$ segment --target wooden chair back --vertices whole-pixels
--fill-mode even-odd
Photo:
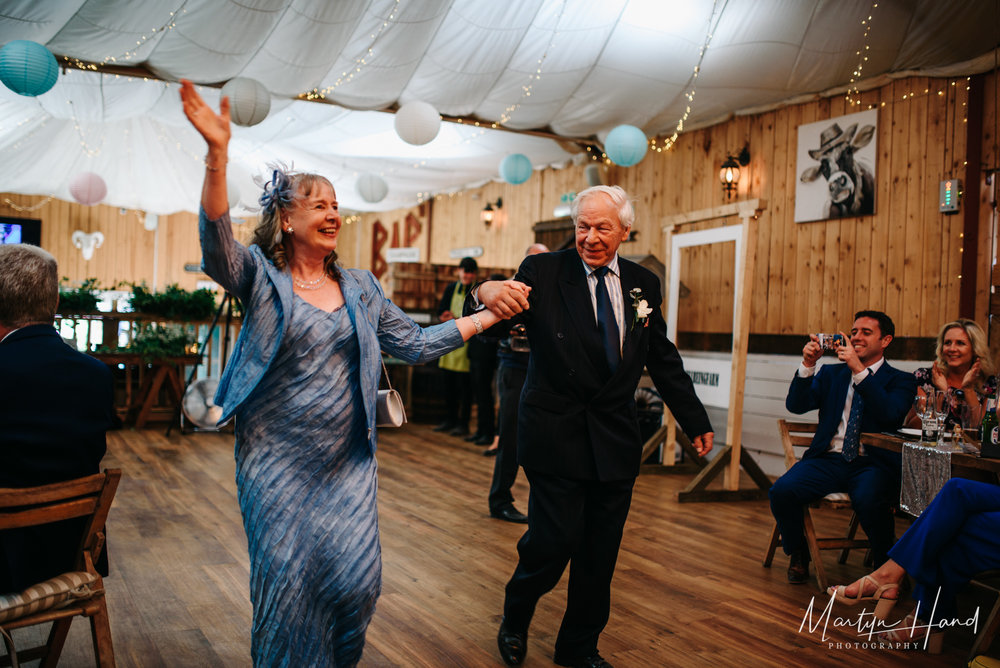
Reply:
[[[779,419],[778,424],[785,460],[786,470],[796,463],[800,457],[795,451],[794,447],[808,447],[811,443],[817,429],[817,423],[792,421]]]
[[[48,622],[54,622],[46,645],[20,651],[12,656],[12,644],[8,644],[8,656],[0,658],[0,665],[17,665],[18,661],[41,659],[40,666],[56,666],[73,617],[79,615],[90,618],[96,663],[100,666],[114,666],[114,655],[102,581],[94,566],[104,547],[105,539],[104,528],[121,476],[121,469],[108,469],[102,473],[58,483],[25,488],[0,488],[0,530],[39,526],[76,518],[83,518],[80,540],[72,559],[75,570],[88,573],[95,577],[92,596],[60,608],[38,610],[0,623],[6,631]]]

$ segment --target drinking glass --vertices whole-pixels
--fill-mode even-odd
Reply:
[[[966,452],[971,453],[978,452],[968,436],[969,432],[973,425],[971,407],[964,401],[960,401],[956,406],[954,411],[959,420],[959,425],[956,425],[955,436],[953,440],[952,452]]]
[[[950,411],[950,397],[948,392],[937,390],[934,395],[933,406],[934,416],[938,425],[938,439],[937,443],[939,447],[945,447],[945,442],[947,430],[947,421]]]

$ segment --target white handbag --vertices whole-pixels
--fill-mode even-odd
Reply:
[[[384,390],[378,390],[376,406],[376,425],[380,427],[398,427],[407,422],[404,405],[400,394],[391,387],[391,383],[383,358],[382,362],[383,372],[389,387]]]

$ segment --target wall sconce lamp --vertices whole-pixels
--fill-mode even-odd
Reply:
[[[494,219],[495,211],[499,211],[502,207],[502,198],[499,197],[495,202],[490,202],[488,201],[481,213],[481,219],[487,227],[491,225]]]
[[[726,160],[722,163],[719,176],[725,194],[729,200],[737,188],[740,177],[740,166],[744,167],[748,165],[750,160],[748,145],[745,145],[737,156],[728,155]]]

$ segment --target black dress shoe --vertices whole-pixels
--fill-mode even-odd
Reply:
[[[497,638],[498,648],[505,665],[520,665],[523,661],[525,657],[527,648],[526,643],[526,632],[519,633],[510,630],[506,626],[505,620],[502,619]]]
[[[449,435],[463,437],[469,434],[469,430],[467,426],[460,426],[456,426],[449,431]]]
[[[787,579],[790,584],[803,584],[807,582],[809,578],[808,565],[808,553],[804,551],[796,551],[791,554],[787,574]]]
[[[433,428],[433,432],[448,432],[455,428],[455,423],[448,421],[446,421],[439,424]]]
[[[483,435],[475,437],[474,444],[481,446],[493,444],[494,437],[491,435]],[[471,439],[466,438],[467,441]]]
[[[479,444],[478,441],[483,437],[477,432],[464,437],[463,441],[464,440],[467,442]]]
[[[516,510],[515,506],[511,505],[495,510],[491,510],[490,513],[491,517],[510,522],[524,524],[528,523],[528,517]]]
[[[497,447],[495,448],[491,447],[484,450],[482,454],[487,457],[492,457],[496,456],[499,448]]]
[[[554,659],[554,663],[561,666],[566,666],[572,668],[613,668],[613,666],[596,652],[594,654],[573,660],[564,660],[558,657]]]

